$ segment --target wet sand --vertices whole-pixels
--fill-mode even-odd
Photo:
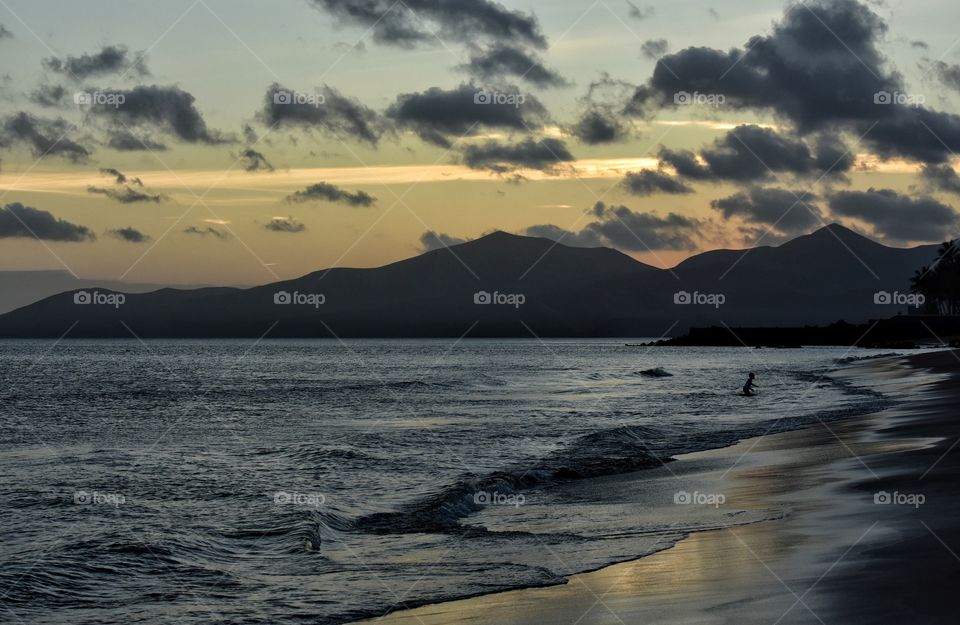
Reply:
[[[651,556],[571,577],[566,585],[506,592],[400,611],[364,622],[397,625],[584,625],[650,623],[955,623],[954,590],[960,587],[960,445],[953,447],[960,439],[960,352],[937,352],[914,357],[861,363],[839,375],[860,378],[901,402],[895,408],[879,413],[746,440],[729,448],[685,455],[662,469],[619,477],[621,488],[642,480],[645,488],[659,480],[691,492],[722,493],[730,510],[778,509],[781,519],[737,526],[735,516],[718,514],[716,530],[694,533],[671,548]]]

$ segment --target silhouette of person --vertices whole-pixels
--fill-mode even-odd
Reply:
[[[754,388],[759,388],[754,384],[755,374],[756,373],[750,372],[747,381],[743,387],[743,394],[747,396],[756,395],[753,391]]]

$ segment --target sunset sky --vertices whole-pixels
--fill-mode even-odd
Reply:
[[[495,230],[552,237],[570,245],[608,245],[654,265],[669,266],[706,249],[776,244],[836,220],[898,247],[940,241],[960,232],[958,158],[960,150],[960,5],[952,1],[751,1],[427,0],[188,0],[68,3],[50,0],[1,0],[0,10],[0,270],[65,269],[80,277],[137,282],[259,284],[332,266],[374,267]]]

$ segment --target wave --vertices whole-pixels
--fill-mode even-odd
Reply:
[[[432,531],[450,531],[462,529],[459,520],[484,508],[484,498],[491,494],[506,495],[565,481],[625,473],[660,465],[672,459],[658,457],[645,441],[654,432],[653,428],[640,426],[630,427],[625,426],[593,433],[579,437],[564,449],[524,466],[520,466],[479,476],[464,477],[455,483],[396,512],[377,513],[360,518],[353,525],[353,529],[376,533],[402,533]],[[478,531],[472,526],[468,531]]]
[[[834,364],[849,364],[854,362],[878,359],[900,357],[904,354],[896,353],[884,353],[882,354],[863,356],[851,356],[840,358],[834,360]]]
[[[646,377],[660,378],[665,377],[671,377],[674,375],[661,367],[654,368],[643,370],[639,372],[639,375]]]

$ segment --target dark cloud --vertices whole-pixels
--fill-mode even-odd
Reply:
[[[570,232],[552,225],[540,225],[527,228],[525,233],[532,236],[541,236],[560,241],[565,244],[584,247],[605,246],[635,252],[666,250],[690,250],[696,247],[694,239],[703,224],[698,220],[671,213],[664,217],[649,213],[635,212],[625,206],[610,206],[598,201],[590,211],[596,219],[578,232]]]
[[[602,107],[596,106],[585,111],[575,123],[567,129],[569,133],[584,143],[590,145],[613,143],[627,139],[630,135],[630,127],[614,113]]]
[[[900,242],[929,241],[941,241],[955,236],[960,225],[960,217],[953,208],[930,197],[911,198],[889,189],[871,188],[867,191],[841,191],[829,196],[830,208],[835,215],[856,219],[869,225],[877,236]]]
[[[479,79],[493,81],[509,78],[516,78],[542,88],[566,86],[570,84],[557,72],[546,67],[539,57],[520,47],[502,44],[495,44],[489,48],[482,50],[474,50],[468,62],[460,67]]]
[[[128,127],[142,127],[151,128],[171,135],[184,142],[190,143],[219,144],[231,141],[219,132],[208,128],[200,111],[195,107],[195,97],[175,86],[151,86],[136,86],[129,90],[104,91],[104,93],[115,97],[118,105],[95,100],[89,107],[90,113],[108,120],[115,124],[112,133],[129,134]],[[145,149],[139,141],[116,143],[128,147],[139,145],[139,149]],[[111,141],[111,147],[119,148]]]
[[[924,165],[921,171],[921,177],[926,182],[934,189],[960,195],[960,177],[950,165]]]
[[[854,158],[846,153],[846,147],[838,140],[819,136],[816,142],[817,153],[813,152],[805,141],[787,136],[770,129],[752,125],[741,125],[731,130],[699,153],[703,163],[697,160],[693,152],[681,150],[677,152],[663,147],[659,153],[661,164],[673,167],[680,176],[696,180],[730,181],[740,183],[746,183],[768,179],[784,174],[794,175],[799,177],[832,175],[837,176],[849,170],[854,164]]]
[[[574,157],[563,142],[557,139],[549,138],[538,140],[528,138],[517,144],[505,144],[490,140],[480,145],[468,145],[463,152],[463,163],[473,169],[484,169],[499,173],[508,173],[520,169],[534,169],[544,171],[554,171],[561,163],[573,161]]]
[[[578,232],[569,231],[552,224],[541,224],[528,227],[522,232],[527,236],[546,238],[573,247],[604,247],[604,242],[602,238],[598,233],[591,229],[587,228]]]
[[[711,172],[709,168],[703,165],[698,161],[695,152],[688,150],[674,150],[661,146],[658,156],[661,165],[667,165],[673,168],[679,176],[695,180],[711,180],[715,179],[715,175]]]
[[[622,182],[622,186],[631,194],[639,196],[648,196],[656,193],[677,194],[689,194],[694,192],[693,188],[676,178],[657,170],[644,169],[636,172],[628,172]]]
[[[324,85],[312,93],[301,93],[286,88],[274,82],[268,89],[265,98],[264,106],[257,116],[265,125],[314,130],[337,137],[343,135],[375,145],[383,134],[382,121],[377,113],[354,98],[346,97],[332,87]]]
[[[13,33],[7,29],[4,25],[0,24],[0,40],[10,38],[14,38]]]
[[[124,204],[141,203],[159,203],[167,199],[162,195],[156,194],[151,194],[136,190],[128,186],[123,187],[119,189],[90,186],[87,189],[88,193],[103,195],[110,199]]]
[[[266,158],[263,154],[251,148],[246,148],[241,153],[239,159],[242,163],[245,171],[251,172],[258,171],[274,171],[274,167]]]
[[[948,87],[960,92],[960,65],[954,64],[950,64],[939,60],[932,63],[932,70],[942,83]]]
[[[35,104],[48,108],[61,107],[68,103],[70,94],[64,86],[51,84],[42,84],[29,94],[28,99]]]
[[[151,240],[151,237],[132,227],[125,227],[123,228],[107,230],[107,234],[112,237],[131,243],[142,243]]]
[[[306,226],[302,223],[295,220],[291,217],[285,218],[279,217],[275,217],[263,227],[268,230],[273,232],[290,233],[298,233],[306,231]]]
[[[546,42],[535,16],[509,10],[492,0],[406,0],[400,3],[389,0],[311,0],[313,5],[333,15],[343,22],[356,24],[372,30],[374,40],[380,43],[408,47],[424,43],[435,44],[438,36],[453,41],[466,41],[481,38],[508,43],[521,43],[545,49]]]
[[[229,234],[225,231],[219,230],[210,226],[202,227],[189,226],[182,231],[186,234],[197,235],[205,238],[209,236],[214,238],[223,240],[229,238]]]
[[[461,244],[468,240],[430,230],[422,234],[419,239],[420,245],[420,249],[425,252]]]
[[[577,121],[565,130],[584,143],[592,145],[617,142],[629,138],[632,132],[632,125],[621,114],[622,103],[634,86],[628,83],[614,79],[608,73],[602,73],[598,79],[590,83],[586,95],[580,99],[583,111]]]
[[[337,202],[359,207],[368,207],[376,203],[376,198],[361,190],[356,192],[350,192],[331,184],[325,182],[321,182],[307,187],[286,197],[288,202],[298,202],[321,201]]]
[[[4,118],[0,127],[0,148],[18,144],[28,145],[37,159],[46,156],[60,156],[75,162],[85,161],[90,155],[90,150],[67,137],[73,128],[71,124],[61,118],[53,119],[39,118],[25,112],[20,112]]]
[[[386,115],[400,127],[413,130],[425,141],[448,149],[456,138],[477,134],[485,129],[500,129],[524,132],[541,127],[548,114],[542,104],[534,96],[519,93],[515,88],[503,91],[492,91],[465,82],[455,89],[447,90],[434,87],[423,92],[403,94],[388,108]]]
[[[142,54],[134,55],[129,55],[127,48],[123,46],[108,45],[101,48],[101,50],[93,54],[84,54],[80,56],[67,56],[63,58],[51,57],[43,60],[43,66],[50,71],[62,74],[79,81],[90,77],[115,73],[130,74],[142,77],[149,74]]]
[[[99,170],[101,174],[115,178],[115,183],[119,185],[130,183],[142,187],[144,186],[142,180],[138,177],[129,178],[116,168],[102,168]]]
[[[781,235],[795,235],[805,233],[818,226],[823,224],[822,213],[816,202],[818,198],[814,195],[809,193],[776,188],[753,187],[746,191],[737,193],[728,197],[712,201],[710,206],[721,213],[726,220],[736,217],[749,224],[755,224],[771,228]]]
[[[906,96],[901,74],[888,70],[877,47],[887,31],[887,25],[868,7],[853,0],[817,0],[790,4],[770,36],[753,36],[743,48],[726,51],[694,46],[664,57],[658,63],[649,82],[636,89],[628,113],[648,114],[660,108],[675,106],[674,95],[681,91],[724,95],[726,108],[769,111],[790,122],[801,135],[815,132],[850,133],[860,137],[881,157],[903,157],[934,163],[946,162],[952,152],[960,151],[960,116],[928,109]]]
[[[95,240],[95,236],[89,228],[54,217],[50,212],[26,206],[19,203],[12,203],[0,208],[0,238],[34,238],[42,240],[68,242],[80,242],[90,240]]]
[[[639,20],[644,20],[653,16],[656,11],[654,7],[650,6],[640,7],[636,5],[629,0],[625,0],[629,8],[628,14],[631,18]]]
[[[642,48],[642,55],[647,58],[653,60],[657,60],[668,52],[669,48],[669,44],[666,39],[660,38],[658,39],[651,39],[646,41],[641,44]]]

